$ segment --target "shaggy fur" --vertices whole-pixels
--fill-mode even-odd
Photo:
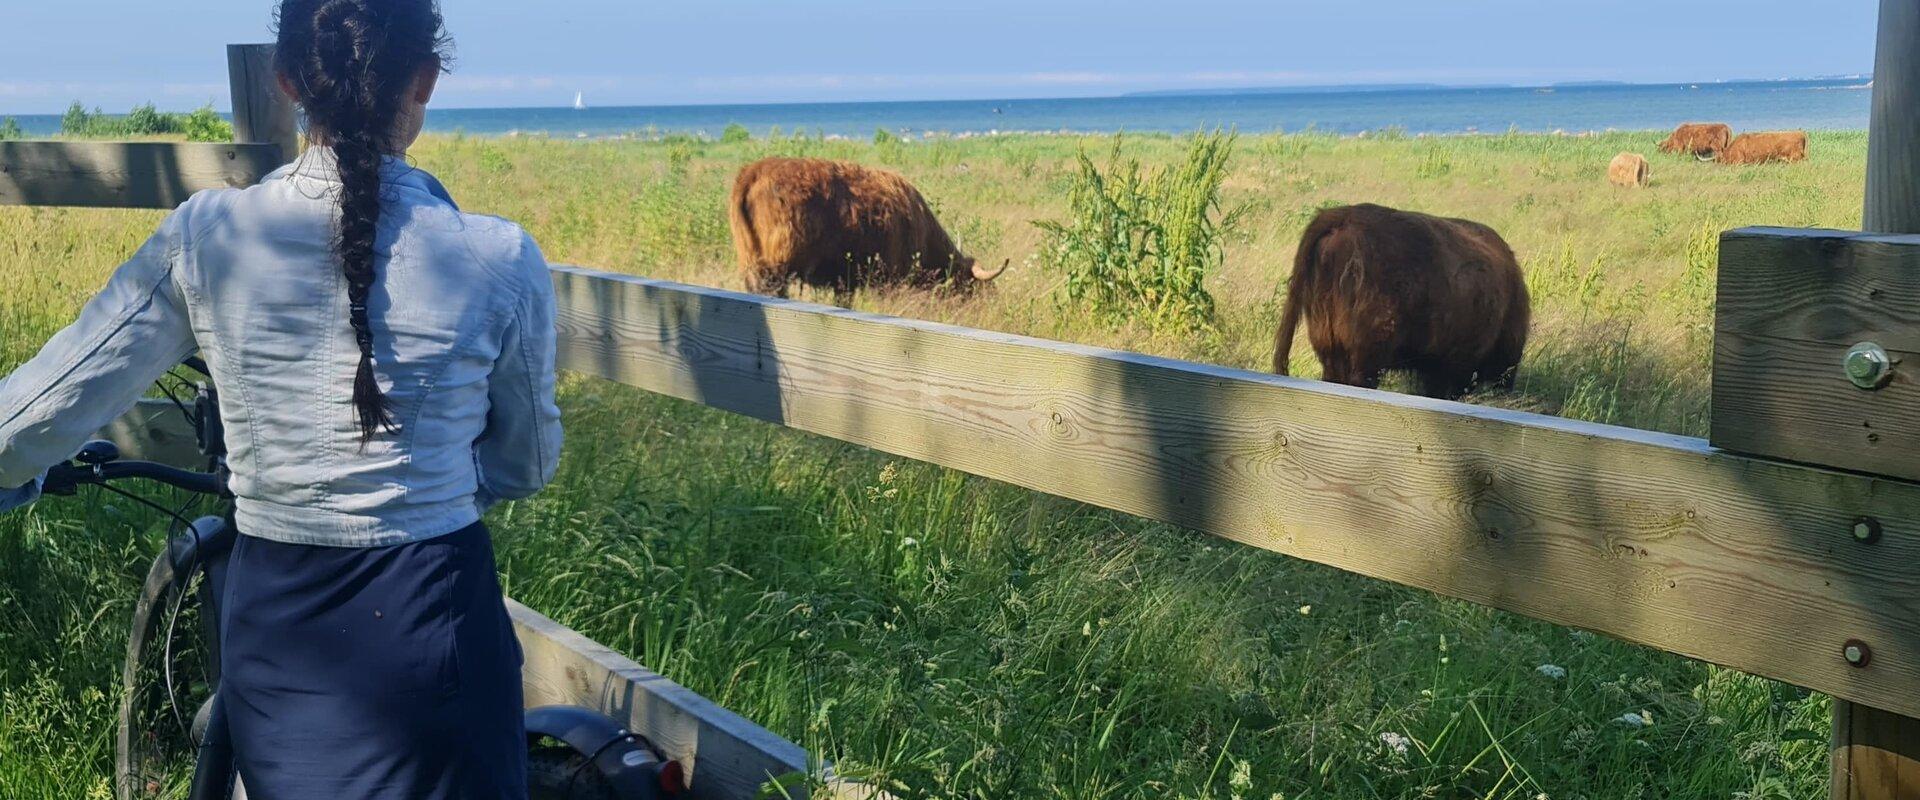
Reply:
[[[732,234],[740,271],[750,292],[786,297],[792,282],[834,289],[837,301],[845,306],[856,288],[870,286],[904,286],[930,288],[948,283],[964,290],[998,275],[1000,270],[978,270],[974,260],[961,254],[920,193],[901,175],[848,163],[822,160],[773,158],[749,164],[737,175],[729,206]]]
[[[1426,396],[1456,398],[1479,380],[1511,386],[1527,340],[1530,318],[1529,297],[1516,258],[1507,243],[1492,229],[1472,221],[1442,218],[1373,205],[1357,205],[1323,210],[1308,226],[1299,246],[1276,340],[1274,369],[1285,376],[1296,326],[1305,315],[1311,344],[1329,381],[1374,388],[1385,370],[1414,371]]]
[[[1687,123],[1681,125],[1658,146],[1661,152],[1674,154],[1687,153],[1703,159],[1714,159],[1728,147],[1733,135],[1728,125],[1716,123]]]
[[[1610,163],[1608,170],[1608,180],[1615,185],[1625,187],[1644,187],[1650,182],[1650,169],[1648,161],[1637,153],[1619,153]]]
[[[1723,152],[1719,160],[1726,164],[1759,164],[1771,162],[1797,162],[1807,158],[1808,136],[1804,131],[1743,133]]]

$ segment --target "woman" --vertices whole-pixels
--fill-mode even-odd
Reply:
[[[172,214],[66,330],[0,384],[0,510],[34,499],[41,475],[134,401],[161,372],[197,349],[220,386],[240,536],[226,588],[222,696],[249,796],[266,800],[525,798],[526,782],[517,645],[503,603],[482,513],[492,502],[531,495],[551,479],[562,438],[554,395],[553,297],[546,266],[532,239],[508,221],[460,213],[436,180],[401,159],[419,133],[447,46],[434,0],[284,0],[278,11],[277,71],[306,116],[311,149],[254,188],[199,193]]]

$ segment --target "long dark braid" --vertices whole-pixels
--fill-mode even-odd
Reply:
[[[332,147],[342,183],[338,236],[334,245],[348,287],[349,318],[361,354],[353,385],[353,400],[363,445],[379,431],[392,431],[395,422],[375,375],[373,339],[367,301],[377,277],[375,245],[382,204],[380,171],[383,157],[399,148],[394,133],[403,104],[416,76],[429,64],[445,62],[448,41],[435,0],[283,0],[277,12],[276,68],[293,87],[313,138]]]

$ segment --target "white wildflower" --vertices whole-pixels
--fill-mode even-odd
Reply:
[[[1411,741],[1410,739],[1396,732],[1382,732],[1379,737],[1382,744],[1394,751],[1397,755],[1404,756],[1408,754]]]
[[[1310,615],[1313,607],[1310,605],[1302,605],[1298,610],[1300,615],[1305,616]]]
[[[1090,621],[1083,623],[1082,633],[1083,637],[1090,637],[1092,633],[1092,626]]]
[[[1568,671],[1563,667],[1552,664],[1543,664],[1536,667],[1536,672],[1544,677],[1555,680],[1563,679],[1567,677]]]
[[[1615,719],[1614,722],[1630,728],[1644,728],[1653,724],[1650,714],[1643,709],[1640,713],[1629,712]]]

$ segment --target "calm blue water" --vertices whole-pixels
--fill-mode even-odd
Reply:
[[[1345,134],[1397,126],[1414,133],[1635,129],[1666,129],[1686,120],[1726,121],[1737,130],[1780,129],[1865,129],[1871,93],[1859,79],[1712,84],[1561,87],[1548,92],[1529,88],[1439,89],[1191,96],[1137,96],[1108,98],[808,104],[526,109],[436,109],[429,115],[429,130],[486,135],[519,132],[598,137],[653,131],[718,134],[730,123],[740,123],[760,135],[772,128],[865,138],[880,126],[894,131],[963,133],[997,131],[1184,132],[1220,126],[1251,133],[1311,128]],[[28,116],[19,121],[33,135],[47,135],[58,131],[58,116]]]

